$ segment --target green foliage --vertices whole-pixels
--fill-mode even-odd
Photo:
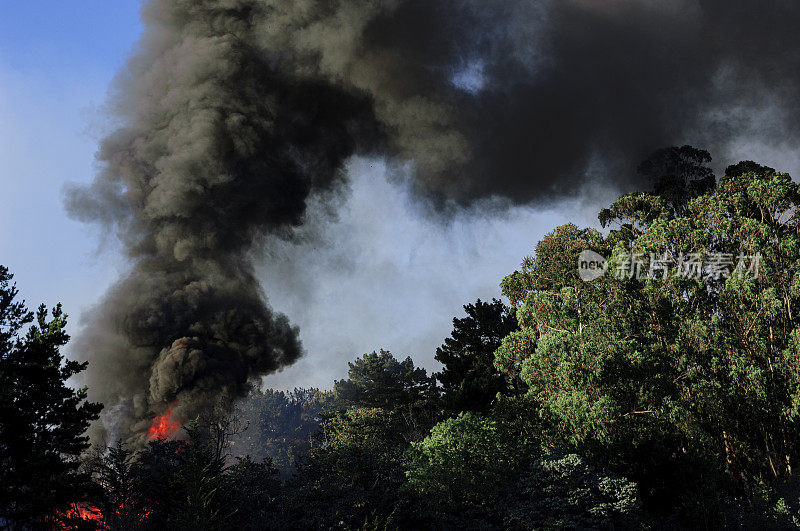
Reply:
[[[90,465],[90,469],[93,474],[95,482],[98,487],[93,504],[102,514],[107,525],[113,529],[127,530],[136,529],[147,515],[148,509],[140,504],[141,496],[137,490],[136,479],[134,473],[135,455],[122,444],[119,440],[116,445],[108,448],[106,454],[97,457]]]
[[[60,307],[49,318],[42,307],[27,335],[21,333],[35,318],[18,302],[7,271],[0,269],[0,344],[2,477],[11,486],[1,497],[5,513],[32,523],[72,502],[90,499],[114,529],[335,529],[790,528],[800,523],[800,479],[796,472],[800,449],[800,189],[788,176],[748,160],[729,167],[717,184],[708,167],[709,153],[686,146],[657,151],[639,169],[654,182],[655,192],[624,194],[598,216],[607,233],[566,224],[546,235],[520,268],[500,283],[511,308],[496,300],[468,305],[435,356],[441,363],[442,401],[434,379],[407,358],[401,362],[385,351],[366,354],[349,365],[348,379],[335,382],[333,390],[255,391],[237,408],[247,432],[224,418],[187,426],[187,441],[155,441],[135,455],[119,444],[85,468],[94,476],[99,494],[89,499],[75,458],[85,447],[82,431],[97,412],[84,393],[64,388],[63,381],[84,367],[61,359],[57,349],[67,341]],[[695,277],[673,274],[691,253],[706,261],[722,252],[730,258],[723,273]],[[608,257],[607,275],[586,283],[577,272],[578,256],[587,248]],[[640,262],[642,276],[618,277],[612,273],[633,253]],[[758,274],[737,265],[740,255],[761,256]],[[658,260],[672,262],[672,275],[657,269]],[[228,448],[240,458],[225,462]],[[270,457],[283,469],[282,483]]]
[[[161,439],[148,442],[147,447],[137,453],[136,457],[131,466],[134,488],[138,498],[138,504],[147,515],[145,528],[158,528],[169,529],[172,524],[172,514],[175,507],[181,502],[183,486],[180,470],[182,462],[182,454],[186,445],[186,441],[170,441]]]
[[[236,463],[227,469],[225,475],[225,482],[228,489],[226,499],[233,509],[233,513],[229,520],[230,527],[235,530],[246,529],[258,530],[263,529],[278,529],[285,528],[282,524],[283,518],[280,514],[279,498],[281,494],[281,486],[277,470],[269,461],[261,462],[256,462],[249,458],[239,458]]]
[[[279,487],[277,471],[269,462],[257,463],[248,458],[239,459],[233,464],[228,465],[202,431],[198,423],[194,422],[184,427],[187,439],[183,441],[169,441],[161,439],[150,442],[145,449],[132,456],[126,452],[119,454],[119,447],[110,449],[104,460],[111,471],[112,482],[107,480],[108,475],[100,474],[98,479],[106,495],[103,513],[109,523],[117,515],[123,515],[135,524],[130,528],[144,529],[265,529],[274,527]],[[132,499],[129,506],[114,505],[119,499],[111,496],[115,491],[112,485],[120,483],[121,469],[130,477]],[[117,466],[123,456],[128,461],[124,467]]]
[[[518,422],[509,422],[466,411],[455,418],[446,419],[432,428],[430,435],[420,442],[413,444],[410,451],[411,463],[407,472],[409,487],[419,496],[442,506],[473,507],[486,507],[496,502],[506,480],[539,451],[539,441]]]
[[[349,379],[336,382],[334,389],[337,412],[324,420],[309,457],[299,468],[297,476],[290,484],[289,506],[299,527],[379,528],[414,525],[408,501],[402,493],[402,486],[405,482],[405,453],[410,443],[422,439],[438,418],[437,401],[438,396],[434,378],[428,377],[424,369],[415,368],[410,357],[400,363],[388,351],[366,355],[350,364]]]
[[[352,408],[323,422],[318,447],[313,449],[309,460],[299,470],[294,508],[297,520],[303,528],[335,527],[358,528],[371,522],[389,520],[399,502],[398,491],[404,480],[403,455],[408,443],[406,437],[408,429],[405,418],[400,412],[376,408]]]
[[[387,407],[397,407],[430,402],[439,397],[434,376],[429,377],[424,369],[415,367],[412,359],[408,357],[400,362],[389,352],[381,349],[380,353],[374,352],[366,354],[349,364],[348,379],[336,381],[334,385],[334,394],[338,406],[343,408],[352,407],[374,408]]]
[[[796,215],[800,192],[789,176],[749,162],[730,167],[715,190],[693,195],[684,208],[666,204],[663,197],[644,194],[626,194],[600,214],[603,224],[615,227],[607,236],[569,224],[558,228],[538,244],[534,258],[525,258],[522,269],[506,278],[503,291],[515,304],[522,331],[508,336],[496,353],[496,365],[507,374],[523,379],[543,421],[555,431],[561,441],[583,454],[608,463],[637,479],[651,508],[666,509],[680,503],[707,519],[719,517],[722,491],[734,499],[750,500],[757,485],[773,487],[792,475],[792,463],[798,459],[800,388],[800,346],[797,311],[800,293],[800,226]],[[609,257],[609,273],[622,264],[623,253],[641,253],[645,274],[657,255],[677,263],[689,253],[727,253],[732,259],[730,274],[698,279],[674,274],[665,278],[618,278],[610,274],[588,283],[577,276],[577,253],[586,248]],[[761,255],[759,277],[735,267],[740,255]]]
[[[672,213],[678,215],[683,213],[691,199],[709,192],[714,188],[716,182],[712,170],[707,165],[711,160],[711,156],[707,151],[694,148],[687,145],[680,147],[671,147],[659,149],[650,155],[638,168],[638,173],[650,181],[653,185],[653,194],[662,198]]]
[[[528,389],[521,376],[523,362],[531,356],[536,346],[538,335],[537,330],[530,328],[524,328],[512,332],[502,340],[500,345],[496,350],[494,363],[496,368],[505,379],[509,388],[513,390],[513,394],[518,395]]]
[[[87,401],[87,388],[75,389],[66,385],[67,380],[85,369],[86,364],[64,359],[59,349],[70,340],[66,332],[66,316],[58,304],[49,315],[43,304],[34,315],[26,310],[23,303],[16,301],[17,290],[11,282],[13,277],[5,267],[0,266],[0,486],[0,519],[20,525],[38,525],[87,495],[89,483],[87,475],[79,470],[80,464],[78,458],[88,447],[88,439],[84,434],[91,421],[98,418],[102,405]]]
[[[531,407],[524,400],[501,400],[487,417],[470,412],[439,422],[424,441],[413,444],[409,452],[408,481],[406,489],[415,496],[418,513],[427,515],[427,522],[434,526],[465,528],[555,529],[580,527],[593,528],[628,522],[640,511],[638,489],[635,484],[623,478],[596,470],[578,456],[557,454],[553,457],[537,423],[520,414]]]
[[[494,353],[501,344],[502,339],[518,328],[516,318],[502,302],[495,299],[489,304],[478,299],[476,303],[463,306],[467,317],[453,319],[453,330],[450,337],[446,338],[443,345],[437,349],[435,359],[444,365],[443,370],[435,375],[442,386],[444,406],[451,412],[470,411],[487,412],[497,393],[508,392],[505,380],[494,365]]]
[[[505,524],[508,528],[521,529],[585,529],[614,528],[621,525],[632,528],[641,506],[637,486],[628,480],[596,470],[575,453],[562,456],[537,460],[519,479],[509,504]]]
[[[186,427],[188,442],[180,453],[180,462],[177,474],[179,493],[174,504],[170,508],[170,526],[177,529],[219,529],[231,527],[231,520],[236,508],[231,506],[226,482],[223,474],[224,462],[201,437],[196,426],[191,424]]]
[[[252,390],[243,400],[238,403],[234,414],[248,427],[232,439],[231,454],[242,457],[249,456],[256,461],[270,460],[281,472],[287,478],[298,463],[302,461],[309,453],[313,438],[325,413],[333,410],[333,392],[314,389],[299,389],[289,392],[269,390]]]

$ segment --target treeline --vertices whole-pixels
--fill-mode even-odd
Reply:
[[[52,482],[20,454],[26,436],[38,441],[37,427],[20,436],[2,425],[3,481],[18,482],[2,500],[4,522],[26,522],[29,527],[75,514],[73,525],[104,525],[116,529],[322,529],[791,528],[800,526],[800,488],[797,471],[800,412],[800,188],[787,175],[749,161],[730,166],[717,180],[709,168],[709,154],[687,146],[656,151],[639,169],[654,182],[653,192],[626,194],[598,215],[608,234],[567,224],[549,233],[500,286],[510,305],[498,301],[469,303],[435,356],[444,368],[435,375],[385,351],[366,354],[350,364],[347,379],[335,382],[332,390],[254,391],[231,412],[223,408],[185,426],[185,441],[154,441],[136,452],[121,445],[89,452],[80,432],[97,413],[81,389],[69,395],[70,407],[49,418],[54,425],[66,414],[73,444],[56,446],[59,482]],[[18,338],[22,326],[4,328],[3,390],[15,388],[36,363],[79,371],[80,365],[64,366],[55,347],[37,359],[42,341],[63,344],[59,310],[52,322],[42,312],[33,333]],[[9,323],[28,314],[10,305],[14,294],[6,271],[1,280],[0,314]],[[47,401],[4,403],[12,415],[34,419],[48,408]],[[608,259],[589,279],[581,276],[579,257],[588,249]],[[52,375],[47,385],[64,390],[63,381]]]
[[[153,528],[263,529],[374,528],[539,528],[543,526],[593,526],[633,524],[642,507],[635,483],[595,467],[568,450],[546,444],[520,397],[502,394],[480,398],[464,394],[462,386],[443,392],[434,378],[407,358],[401,362],[386,350],[365,355],[351,363],[348,378],[335,383],[333,391],[299,390],[289,393],[271,390],[253,391],[231,416],[197,421],[186,426],[186,441],[156,440],[135,454],[118,444],[84,463],[96,484],[84,507],[95,507],[107,526],[116,529]],[[469,317],[457,321],[456,338],[462,331],[489,331],[509,313],[499,301],[467,306]],[[471,342],[453,342],[448,346],[472,357]],[[464,376],[481,380],[497,371],[489,369],[483,376],[471,367]],[[448,409],[444,404],[469,406],[467,411]],[[475,320],[477,313],[490,321]],[[472,339],[491,337],[480,333]]]

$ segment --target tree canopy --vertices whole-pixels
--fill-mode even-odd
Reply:
[[[74,389],[67,384],[68,379],[84,370],[87,364],[65,359],[59,350],[70,339],[65,331],[66,317],[59,304],[50,313],[42,304],[35,313],[27,311],[22,301],[17,300],[18,291],[7,268],[0,266],[0,485],[0,519],[18,526],[41,526],[70,504],[86,496],[89,487],[88,476],[80,471],[79,455],[90,446],[85,433],[91,421],[97,419],[102,405],[87,401],[87,388]]]
[[[349,364],[348,379],[336,381],[334,385],[334,395],[337,402],[347,407],[353,406],[371,408],[394,406],[406,406],[435,399],[438,393],[435,378],[427,375],[426,369],[415,367],[413,360],[409,357],[402,361],[397,360],[390,352],[381,349],[379,353],[375,352],[365,354]]]
[[[691,198],[683,212],[672,210],[662,196],[638,193],[623,196],[599,215],[603,225],[612,227],[608,235],[566,224],[545,237],[520,270],[504,280],[504,292],[516,305],[522,331],[499,348],[496,363],[503,371],[512,365],[558,438],[582,453],[605,461],[639,481],[651,506],[674,506],[680,497],[687,504],[716,504],[715,495],[731,484],[731,499],[752,499],[761,484],[776,488],[792,478],[792,465],[798,458],[800,375],[797,308],[800,291],[800,256],[797,212],[800,190],[790,177],[749,161],[730,167],[715,189]],[[587,248],[609,257],[605,276],[588,283],[580,278],[577,267],[579,252]],[[537,338],[525,348],[513,350],[519,335]]]
[[[442,371],[435,375],[441,385],[445,407],[454,412],[467,411],[486,411],[497,394],[507,390],[506,382],[501,373],[494,367],[494,354],[504,338],[518,328],[516,316],[500,300],[494,299],[490,302],[485,302],[478,299],[475,303],[463,306],[467,317],[453,319],[453,332],[436,351],[435,359],[444,365]]]
[[[71,390],[64,382],[86,366],[62,359],[58,349],[67,341],[61,308],[30,314],[19,301],[9,273],[0,268],[0,391],[3,395],[0,435],[3,524],[65,523],[66,506],[83,507],[92,517],[77,520],[82,527],[120,529],[323,529],[790,528],[800,526],[800,327],[800,187],[787,175],[748,160],[731,166],[717,180],[708,168],[709,154],[685,145],[656,152],[639,168],[655,182],[652,192],[626,193],[598,213],[601,230],[568,223],[552,229],[499,285],[509,304],[496,300],[467,304],[435,356],[444,366],[437,375],[383,350],[365,354],[349,364],[348,378],[334,382],[332,391],[255,389],[237,405],[225,404],[187,424],[177,439],[152,441],[142,449],[118,443],[86,455],[85,430],[100,408],[86,400],[86,389]]]

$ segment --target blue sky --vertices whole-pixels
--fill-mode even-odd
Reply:
[[[73,318],[70,328],[74,331],[80,309],[95,300],[116,275],[117,262],[112,253],[98,253],[98,238],[95,232],[66,217],[61,198],[62,185],[68,181],[87,181],[92,177],[94,154],[102,123],[100,111],[109,85],[139,34],[138,2],[134,0],[83,0],[76,2],[30,0],[0,0],[0,186],[0,262],[11,269],[24,298],[32,307],[44,302],[50,305],[62,300]]]

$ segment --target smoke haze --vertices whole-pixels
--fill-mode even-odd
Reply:
[[[254,253],[257,277],[269,294],[271,303],[298,325],[306,355],[290,367],[265,379],[264,385],[282,390],[297,387],[331,388],[334,379],[347,378],[348,362],[364,353],[384,348],[401,358],[411,355],[417,365],[438,371],[435,351],[452,329],[452,317],[462,316],[465,303],[500,297],[499,280],[520,266],[519,262],[547,232],[567,219],[579,225],[597,225],[595,202],[606,204],[614,199],[613,192],[595,188],[591,203],[585,198],[560,200],[547,207],[515,206],[501,208],[489,201],[478,202],[444,217],[433,215],[431,206],[414,195],[412,176],[405,172],[398,175],[382,160],[354,157],[345,167],[348,183],[337,203],[336,216],[323,215],[309,218],[294,241],[272,239]],[[308,212],[320,212],[316,198],[311,198]]]
[[[337,238],[324,223],[348,197],[345,164],[355,155],[377,157],[406,176],[410,195],[419,198],[418,215],[448,222],[501,215],[514,205],[551,205],[586,194],[588,183],[609,193],[649,185],[637,182],[632,168],[650,151],[668,145],[691,143],[737,160],[737,150],[756,145],[764,152],[798,152],[800,53],[794,43],[800,24],[800,5],[792,2],[699,1],[465,0],[454,2],[422,0],[152,0],[143,6],[144,34],[114,88],[112,107],[121,127],[103,141],[97,156],[103,168],[91,186],[68,190],[67,206],[73,217],[101,224],[120,236],[132,268],[95,307],[77,348],[89,357],[92,398],[106,403],[112,436],[135,437],[145,432],[151,419],[174,403],[177,418],[190,419],[214,398],[232,399],[242,394],[252,380],[292,364],[303,353],[296,328],[268,307],[260,286],[284,286],[281,308],[292,308],[306,327],[323,317],[301,308],[304,284],[313,291],[330,276],[303,278],[296,270],[338,256],[344,269],[356,257],[315,252],[313,237]],[[354,253],[387,243],[367,229],[346,240]]]

